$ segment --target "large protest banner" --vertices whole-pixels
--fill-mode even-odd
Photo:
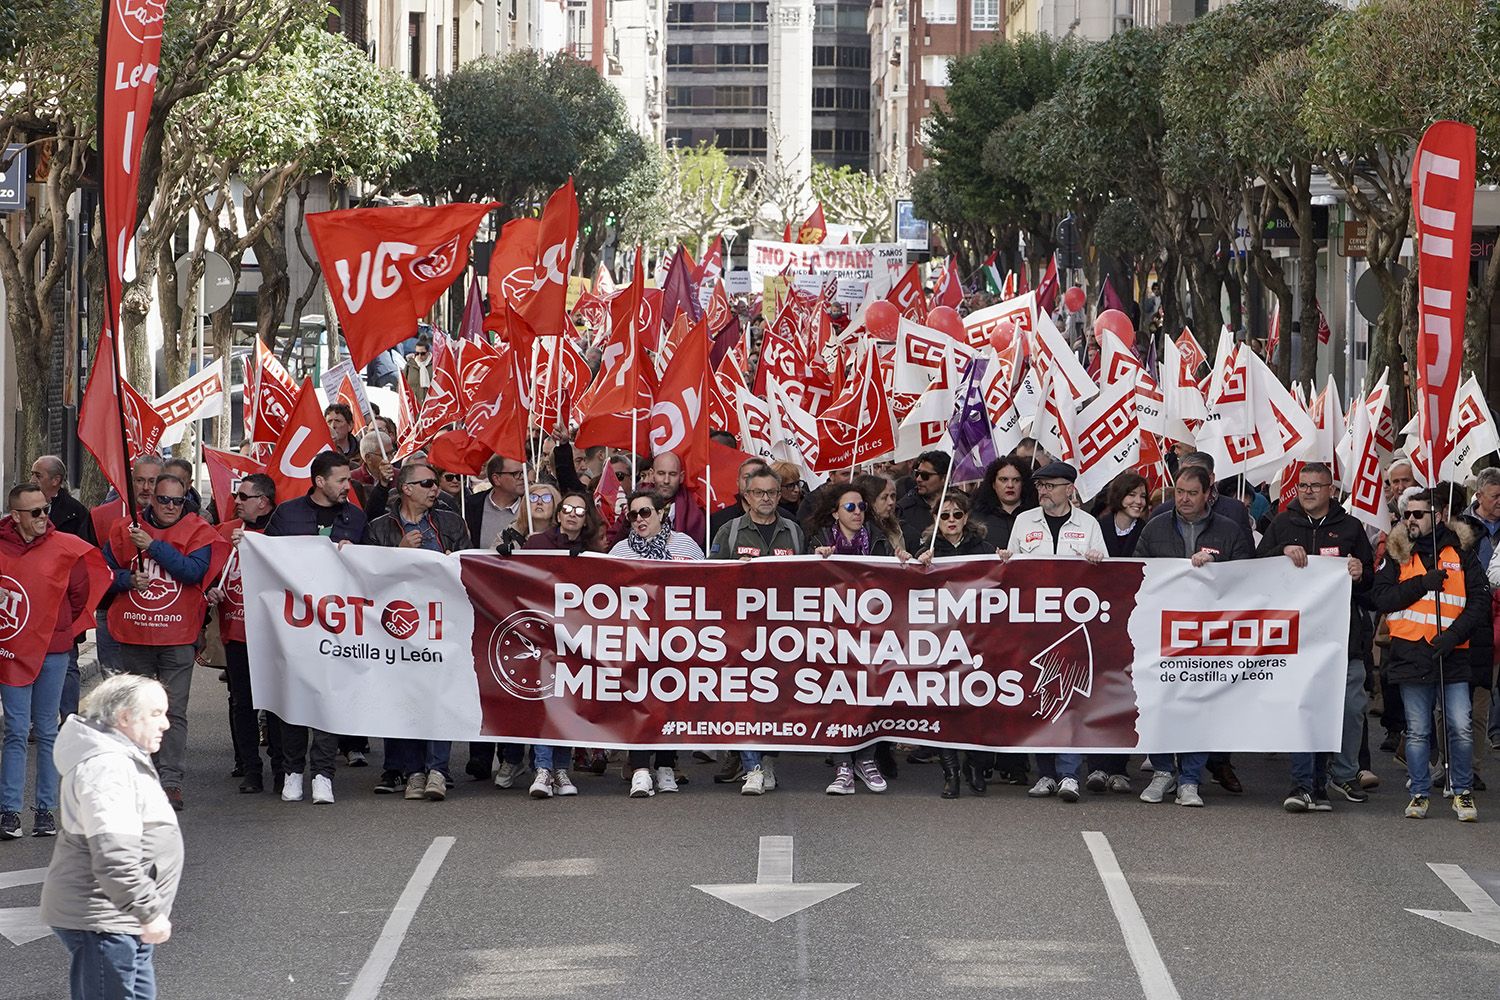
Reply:
[[[766,277],[778,275],[789,267],[795,272],[815,271],[830,276],[871,280],[880,271],[888,274],[904,266],[904,248],[898,244],[811,245],[751,240],[746,263],[752,290],[759,291]]]
[[[1183,560],[1112,560],[1097,566],[1071,559],[958,559],[929,568],[871,559],[764,559],[753,562],[644,562],[587,556],[464,554],[460,556],[248,535],[241,546],[251,669],[257,707],[326,731],[447,740],[483,738],[596,746],[734,747],[835,750],[891,738],[913,743],[1035,750],[1307,752],[1337,748],[1341,725],[1350,583],[1343,560],[1316,557],[1301,571],[1282,558],[1195,569]]]

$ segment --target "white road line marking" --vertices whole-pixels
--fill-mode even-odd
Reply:
[[[1428,867],[1438,876],[1465,907],[1465,911],[1439,911],[1408,908],[1408,912],[1445,924],[1494,943],[1500,944],[1500,905],[1459,865],[1430,863]]]
[[[389,916],[375,945],[346,996],[346,1000],[376,1000],[418,908],[455,841],[454,837],[437,837],[427,849]]]
[[[1180,1000],[1180,996],[1159,952],[1146,922],[1106,836],[1102,832],[1086,831],[1082,833],[1104,886],[1112,909],[1122,931],[1127,949],[1140,981],[1146,1000]]]
[[[596,875],[600,868],[600,860],[595,858],[566,858],[562,859],[517,861],[503,871],[502,875],[513,878],[581,877]]]
[[[48,868],[37,868],[7,872],[0,872],[0,889],[39,884],[43,882]]]

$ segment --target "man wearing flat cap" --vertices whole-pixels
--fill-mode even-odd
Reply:
[[[1064,462],[1052,462],[1038,469],[1031,477],[1039,498],[1039,506],[1016,515],[1010,536],[1009,547],[999,551],[1000,559],[1007,560],[1014,555],[1037,556],[1080,556],[1095,563],[1104,558],[1107,550],[1098,521],[1073,503],[1076,470]]]

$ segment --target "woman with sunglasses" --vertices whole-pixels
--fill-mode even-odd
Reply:
[[[524,547],[529,550],[563,550],[572,555],[602,551],[602,546],[598,544],[601,520],[596,508],[587,494],[575,491],[563,493],[550,520],[550,525],[529,538]],[[531,502],[534,510],[537,490],[533,487]]]
[[[803,524],[810,544],[817,555],[894,556],[904,561],[911,557],[904,549],[894,548],[885,532],[872,523],[871,512],[874,500],[870,493],[856,485],[848,485],[842,488],[821,491],[815,497],[815,506]]]
[[[704,559],[703,549],[684,533],[675,531],[664,521],[663,514],[667,501],[651,490],[636,490],[629,495],[625,509],[628,526],[627,535],[610,549],[609,555],[631,558],[662,560],[679,559]]]
[[[625,509],[628,526],[626,537],[609,550],[609,555],[652,560],[701,560],[705,555],[696,542],[664,523],[663,514],[667,501],[650,490],[636,490],[629,495]],[[678,754],[673,750],[635,750],[629,750],[627,765],[632,773],[629,797],[644,798],[654,796],[656,792],[675,793],[679,791],[675,771]]]
[[[995,555],[996,548],[985,537],[984,525],[971,520],[972,503],[969,494],[961,490],[949,490],[943,501],[935,523],[923,532],[921,549],[917,560],[928,566],[935,558],[975,555]]]

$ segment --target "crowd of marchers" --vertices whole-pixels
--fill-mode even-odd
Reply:
[[[1469,486],[1416,487],[1410,464],[1398,455],[1385,470],[1386,497],[1395,519],[1390,533],[1375,532],[1344,511],[1329,467],[1311,462],[1297,472],[1295,498],[1280,509],[1263,491],[1216,479],[1211,456],[1180,447],[1168,457],[1171,479],[1155,490],[1136,472],[1123,472],[1091,506],[1079,503],[1073,467],[1050,458],[1031,439],[987,467],[978,483],[952,483],[947,452],[926,452],[911,462],[878,462],[806,489],[794,464],[750,458],[739,469],[737,503],[708,516],[687,489],[675,454],[645,459],[593,449],[576,454],[565,432],[543,439],[526,463],[495,456],[480,482],[436,467],[421,454],[391,465],[392,429],[379,421],[358,441],[350,435],[347,408],[333,403],[326,414],[336,447],[315,457],[306,494],[280,498],[270,476],[249,474],[235,488],[232,518],[219,522],[184,461],[142,457],[133,464],[135,523],[125,498],[113,495],[91,510],[68,494],[62,461],[43,455],[32,466],[30,482],[10,489],[0,546],[13,559],[44,558],[51,539],[68,534],[100,546],[113,577],[95,620],[95,648],[102,671],[153,677],[165,690],[167,729],[151,759],[170,806],[181,811],[190,757],[186,710],[196,666],[221,663],[239,791],[272,792],[285,802],[333,803],[336,770],[373,775],[352,790],[440,802],[456,787],[450,742],[385,738],[377,762],[369,735],[325,733],[256,709],[246,646],[244,602],[234,550],[246,534],[325,536],[336,543],[456,552],[461,550],[593,552],[634,559],[751,559],[767,556],[885,556],[916,566],[956,557],[1172,558],[1204,565],[1254,558],[1284,559],[1303,568],[1311,555],[1342,558],[1352,582],[1341,740],[1338,752],[1291,755],[1284,808],[1294,813],[1330,811],[1333,803],[1365,803],[1380,782],[1371,751],[1391,755],[1406,770],[1406,817],[1424,818],[1439,791],[1462,822],[1476,820],[1473,738],[1476,702],[1491,706],[1477,728],[1500,744],[1493,675],[1500,575],[1500,469],[1483,469]],[[1208,780],[1232,795],[1244,791],[1230,753],[1153,755],[1138,766],[1122,754],[1004,754],[881,744],[830,757],[829,795],[886,791],[900,764],[939,764],[942,798],[984,794],[991,783],[1025,785],[1031,797],[1077,802],[1086,794],[1137,793],[1142,801],[1201,808]],[[65,794],[78,749],[60,723],[79,711],[78,643],[60,628],[30,683],[0,684],[6,730],[0,778],[0,839],[21,837],[29,741],[36,772],[30,833],[56,835],[60,781]],[[499,789],[524,789],[537,800],[578,794],[572,772],[607,770],[612,755],[585,747],[474,742],[460,772]],[[120,612],[120,593],[147,588],[170,577],[189,626],[169,636],[144,636]],[[676,751],[644,748],[620,754],[631,798],[678,792],[685,779]],[[775,753],[745,749],[693,756],[719,765],[713,781],[759,796],[776,788]],[[84,584],[75,578],[63,601],[82,605]]]

